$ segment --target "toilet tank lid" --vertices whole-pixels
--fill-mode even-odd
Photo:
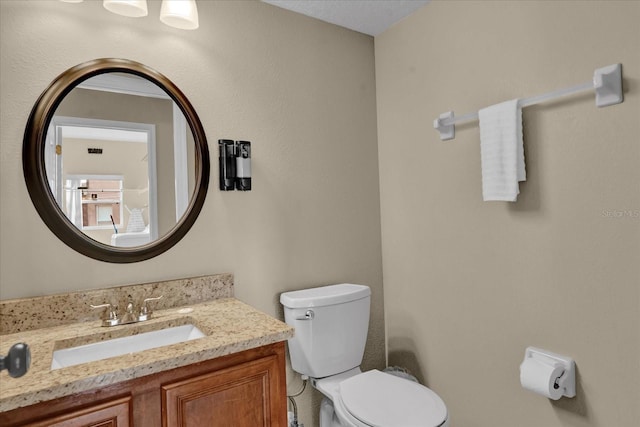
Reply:
[[[280,301],[282,305],[288,308],[303,308],[325,306],[339,304],[357,300],[370,296],[371,292],[369,286],[345,283],[300,290],[282,293],[280,297]]]

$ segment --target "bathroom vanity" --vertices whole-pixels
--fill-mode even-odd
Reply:
[[[293,336],[293,328],[231,297],[223,296],[206,302],[156,310],[150,320],[136,324],[102,328],[100,320],[91,320],[11,333],[0,337],[0,351],[17,341],[29,343],[32,355],[31,369],[23,378],[10,378],[4,371],[0,380],[0,426],[203,426],[285,426],[287,416],[284,341]],[[74,349],[82,356],[85,349],[123,339],[134,339],[129,345],[133,352],[112,357],[82,361],[56,363],[54,353],[59,350]],[[180,326],[195,326],[205,336],[136,352],[136,338],[147,336],[149,332],[167,331]],[[5,305],[1,314],[5,317],[12,315]]]
[[[279,342],[234,354],[135,379],[81,392],[0,414],[0,424],[7,427],[20,425],[41,426],[205,426],[286,426],[286,406],[284,366],[284,342]]]

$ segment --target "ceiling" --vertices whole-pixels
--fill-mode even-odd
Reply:
[[[431,1],[429,0],[261,0],[267,3],[356,31],[373,36],[377,36],[396,23]]]

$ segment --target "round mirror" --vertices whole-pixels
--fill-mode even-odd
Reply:
[[[210,167],[206,137],[201,123],[194,109],[181,91],[163,75],[137,62],[121,59],[98,59],[75,66],[57,77],[38,99],[30,115],[25,132],[23,148],[23,170],[30,197],[40,216],[53,233],[74,250],[92,258],[108,262],[125,263],[141,261],[158,255],[175,245],[193,225],[204,203],[208,186]]]

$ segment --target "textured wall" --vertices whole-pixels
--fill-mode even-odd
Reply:
[[[169,28],[158,21],[160,1],[149,1],[149,16],[138,20],[107,13],[97,1],[69,4],[57,1],[1,1],[0,6],[0,190],[0,297],[5,299],[227,272],[234,272],[236,297],[270,314],[282,316],[277,297],[282,291],[346,281],[371,285],[373,292],[371,330],[365,367],[384,366],[384,339],[373,39],[258,2],[234,1],[198,1],[201,28],[191,32]],[[212,180],[205,206],[190,233],[171,250],[153,259],[129,265],[114,265],[89,259],[64,246],[42,223],[27,194],[21,167],[22,134],[32,105],[53,78],[73,65],[99,57],[121,57],[139,61],[163,73],[185,93],[198,112],[208,137],[212,161]],[[250,193],[218,191],[217,142],[220,137],[253,141],[253,189]],[[309,389],[299,402],[305,425],[312,426],[316,414]],[[299,382],[292,376],[290,384],[296,390]]]
[[[385,303],[389,362],[410,365],[447,403],[454,427],[611,427],[638,426],[640,394],[640,152],[640,2],[583,1],[433,2],[375,40]],[[591,93],[524,109],[524,137],[528,177],[517,203],[482,202],[478,123],[457,126],[455,140],[442,142],[431,121],[449,109],[461,114],[513,98],[530,96],[590,81],[594,69],[618,62],[623,64],[625,103],[597,110]],[[578,373],[577,397],[554,402],[521,389],[518,367],[529,344],[575,357]]]

